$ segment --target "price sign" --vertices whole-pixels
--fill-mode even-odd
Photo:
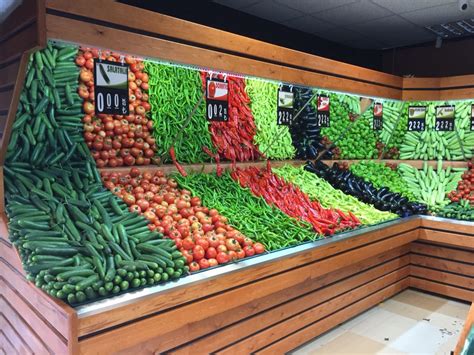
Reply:
[[[381,103],[376,103],[374,104],[373,113],[373,130],[382,130],[383,126],[383,104]]]
[[[277,125],[291,125],[293,120],[294,112],[294,94],[288,85],[284,85],[279,88],[277,95]]]
[[[128,65],[126,64],[104,60],[94,60],[94,76],[95,108],[96,114],[129,115],[129,110],[128,76]]]
[[[435,130],[438,131],[454,131],[455,125],[454,123],[455,119],[454,120],[455,107],[453,106],[440,106],[436,107],[436,113]]]
[[[330,98],[326,96],[318,96],[317,101],[317,123],[318,127],[330,127]]]
[[[474,131],[474,105],[471,105],[471,131]]]
[[[228,84],[226,80],[216,79],[218,78],[210,79],[208,78],[206,81],[206,96],[207,118],[210,121],[228,121]]]
[[[426,106],[409,106],[408,111],[408,128],[407,126],[408,131],[423,131],[425,130],[426,122]]]

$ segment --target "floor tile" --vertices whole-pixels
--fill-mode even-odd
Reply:
[[[329,354],[375,354],[385,348],[384,344],[374,341],[366,337],[353,333],[349,331],[344,333],[332,340],[325,344],[324,346],[306,353],[306,354],[310,355]]]
[[[292,354],[297,355],[302,355],[311,353],[312,351],[320,348],[334,339],[347,332],[347,331],[340,326],[318,337],[313,341],[297,350],[292,352]]]

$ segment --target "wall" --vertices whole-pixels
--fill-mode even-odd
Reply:
[[[385,72],[397,75],[403,75],[412,74],[418,77],[437,77],[474,74],[474,68],[472,64],[472,59],[474,55],[474,38],[468,38],[464,39],[443,41],[442,47],[438,49],[435,48],[434,43],[427,43],[422,45],[383,51],[383,66],[381,69]]]

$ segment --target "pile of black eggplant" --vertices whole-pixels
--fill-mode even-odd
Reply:
[[[402,217],[406,217],[416,214],[427,214],[427,205],[420,203],[410,202],[407,198],[397,193],[392,192],[386,187],[379,189],[375,188],[372,184],[353,174],[351,171],[343,169],[336,163],[331,167],[319,161],[315,163],[308,161],[305,166],[305,170],[313,173],[329,182],[333,187],[343,191],[345,193],[353,196],[363,202],[371,204],[376,208],[383,211],[389,211],[397,214]]]
[[[317,123],[317,112],[315,106],[310,102],[303,110],[299,116],[292,123],[289,128],[293,144],[296,150],[296,159],[315,159],[321,151],[325,148],[321,140],[321,129]],[[294,106],[294,110],[295,114],[310,100],[313,95],[313,91],[309,88],[297,87],[294,90],[295,97]],[[331,159],[333,153],[330,151],[324,154],[324,159]]]

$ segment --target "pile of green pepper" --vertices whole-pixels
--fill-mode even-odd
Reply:
[[[380,211],[371,205],[362,202],[352,196],[344,194],[342,191],[334,188],[325,180],[310,172],[305,171],[303,167],[298,168],[290,165],[286,165],[280,168],[273,169],[273,172],[296,185],[312,199],[316,200],[325,208],[330,208],[339,209],[345,213],[351,212],[364,224],[374,224],[397,218],[396,214]]]
[[[153,132],[158,149],[158,153],[166,163],[170,161],[168,154],[170,148],[174,146],[178,162],[195,163],[209,161],[209,156],[201,150],[203,146],[210,148],[213,147],[205,113],[205,99],[201,101],[194,114],[188,122],[187,118],[203,94],[202,85],[199,71],[180,67],[145,61],[145,70],[149,76],[149,101],[151,105],[151,116],[154,123]]]
[[[217,209],[223,216],[227,217],[230,224],[241,232],[255,241],[264,244],[267,250],[274,250],[321,238],[318,234],[314,233],[310,224],[291,218],[275,207],[269,206],[263,198],[254,196],[249,189],[243,188],[230,177],[229,173],[225,172],[221,177],[211,174],[204,174],[196,173],[190,174],[186,177],[176,174],[174,177],[182,188],[189,190],[194,196],[200,196],[203,204],[208,207]]]
[[[387,187],[392,192],[400,193],[411,201],[417,201],[414,195],[410,190],[406,181],[405,181],[397,170],[393,170],[384,163],[372,161],[361,161],[350,166],[350,170],[356,175],[364,179],[365,181],[370,182],[377,188]]]
[[[291,135],[288,126],[277,125],[277,96],[278,84],[266,81],[253,79],[246,79],[246,91],[251,101],[250,105],[254,119],[257,131],[254,138],[254,142],[262,153],[268,158],[273,159],[290,159],[294,157],[296,152],[292,142]]]

